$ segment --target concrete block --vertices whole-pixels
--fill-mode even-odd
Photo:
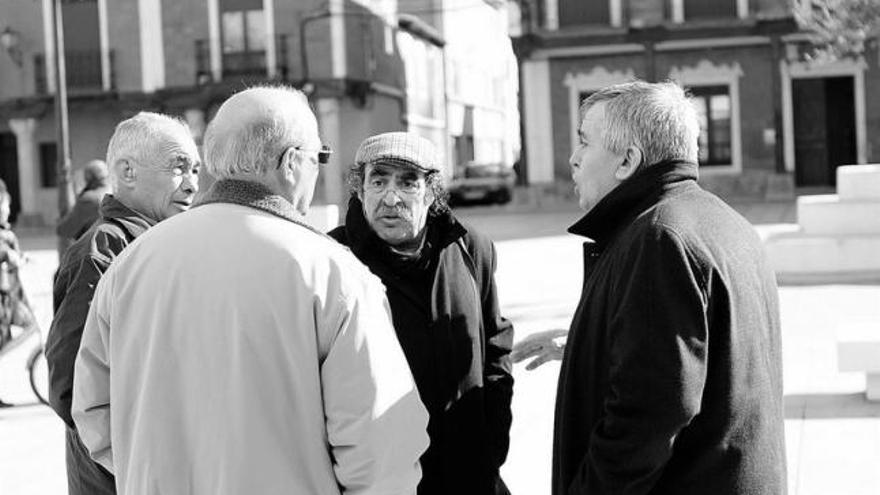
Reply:
[[[764,244],[771,263],[778,274],[822,274],[848,273],[878,276],[880,268],[880,235],[857,235],[829,236],[807,235],[797,232],[775,235],[770,234]]]
[[[868,373],[866,376],[866,396],[869,401],[880,401],[880,373]]]
[[[875,234],[880,235],[880,197],[875,199],[843,200],[837,195],[815,195],[798,197],[797,204],[797,219],[806,235],[829,235],[834,236],[854,234]]]
[[[880,200],[880,164],[868,164],[866,165],[850,165],[838,167],[836,171],[837,175],[837,193],[843,201],[869,199]]]
[[[317,230],[325,233],[339,225],[339,206],[330,204],[330,205],[311,206],[308,213],[305,218],[305,222]]]
[[[880,328],[878,328],[878,333],[873,340],[842,340],[838,341],[838,369],[842,372],[858,372],[880,374]]]
[[[838,331],[837,353],[838,361],[838,369],[842,372],[860,372],[866,374],[866,391],[867,399],[873,401],[880,401],[880,322],[875,322],[860,327],[843,329]]]

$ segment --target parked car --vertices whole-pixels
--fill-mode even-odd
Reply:
[[[448,188],[450,196],[448,201],[453,205],[469,203],[495,203],[504,204],[511,201],[516,178],[513,168],[502,163],[490,163],[469,162],[458,167]]]

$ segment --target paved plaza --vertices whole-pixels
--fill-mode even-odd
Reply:
[[[880,326],[880,281],[875,285],[844,285],[788,286],[779,288],[782,312],[789,495],[875,495],[880,493],[880,405],[864,400],[865,376],[836,371],[836,335],[853,326]],[[504,208],[476,208],[461,212],[463,217],[496,238],[499,257],[497,278],[503,311],[515,324],[518,339],[541,329],[567,327],[581,288],[581,240],[564,234],[564,228],[579,216],[577,211],[562,206],[551,212],[512,211]],[[47,407],[28,405],[0,411],[0,495],[66,494],[62,424]],[[550,463],[554,400],[559,364],[554,362],[531,372],[517,364],[510,455],[502,473],[515,495],[549,495]],[[46,329],[51,315],[50,278],[57,262],[52,236],[23,233],[22,242],[32,259],[25,269],[25,282],[39,309],[38,317]],[[22,359],[9,358],[0,363],[0,397],[8,401],[33,403]],[[774,224],[792,221],[793,205],[781,204],[768,206],[737,206],[762,231],[775,228]]]

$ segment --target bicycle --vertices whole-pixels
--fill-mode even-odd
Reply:
[[[25,362],[31,388],[40,403],[48,405],[48,367],[45,357],[43,345],[42,333],[28,301],[21,287],[16,270],[9,267],[7,262],[1,262],[0,267],[0,359],[7,355],[36,336],[36,341]]]

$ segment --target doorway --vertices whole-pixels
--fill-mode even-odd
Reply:
[[[854,78],[850,76],[842,77],[810,78],[792,79],[792,104],[794,127],[795,161],[795,186],[800,187],[832,187],[836,185],[836,168],[841,165],[855,164],[857,160],[855,103],[854,92]]]
[[[11,210],[9,222],[14,223],[20,210],[20,195],[19,186],[18,163],[17,142],[14,134],[0,132],[0,178],[4,181],[11,196]]]

